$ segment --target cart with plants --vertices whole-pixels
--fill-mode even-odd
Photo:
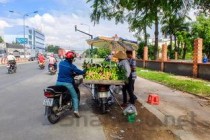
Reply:
[[[88,84],[90,84],[92,88],[92,95],[94,99],[100,108],[101,112],[104,113],[105,113],[108,108],[108,103],[110,99],[110,86],[113,85],[124,85],[126,79],[125,74],[125,70],[122,68],[117,66],[117,64],[113,62],[103,62],[99,64],[93,64],[85,63],[84,61],[83,68],[86,68],[87,70],[86,74],[83,80],[83,83]]]

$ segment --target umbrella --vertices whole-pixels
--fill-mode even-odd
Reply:
[[[111,37],[99,36],[95,38],[87,40],[87,43],[90,45],[97,47],[107,47],[111,50],[118,51],[135,50],[139,49],[138,48],[137,42],[121,38],[118,38],[116,34],[115,37]]]

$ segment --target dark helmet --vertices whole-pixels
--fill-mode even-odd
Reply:
[[[72,60],[76,57],[76,54],[72,51],[68,51],[65,55],[66,60],[67,59]]]

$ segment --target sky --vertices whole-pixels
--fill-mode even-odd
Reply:
[[[26,26],[34,27],[40,30],[45,34],[46,40],[46,44],[58,45],[66,49],[82,50],[89,48],[88,44],[86,43],[86,39],[89,39],[89,36],[83,34],[75,31],[74,26],[77,25],[78,29],[86,32],[90,32],[94,37],[101,36],[113,36],[116,34],[120,37],[136,41],[136,40],[133,36],[134,33],[129,32],[128,25],[127,23],[121,24],[116,25],[114,21],[109,21],[101,20],[99,24],[94,25],[94,23],[90,21],[91,8],[91,4],[85,2],[88,0],[0,0],[0,36],[4,36],[4,30],[6,27],[21,26],[23,25],[23,15],[30,13],[26,18]],[[151,28],[148,31],[151,37],[154,37],[154,27]],[[195,17],[192,10],[190,13],[190,17],[195,20]],[[34,14],[33,11],[38,11],[38,13]],[[11,12],[8,11],[15,11]]]
[[[45,34],[46,40],[46,44],[58,45],[64,48],[69,49],[74,49],[78,50],[85,49],[89,47],[87,43],[86,44],[86,39],[89,39],[89,36],[83,34],[75,31],[74,26],[77,25],[78,29],[86,32],[90,32],[94,37],[99,36],[113,36],[116,34],[121,37],[133,40],[137,40],[133,37],[133,33],[129,32],[128,25],[127,23],[121,24],[116,25],[114,21],[109,21],[101,20],[99,24],[94,25],[94,23],[90,21],[91,5],[86,3],[86,0],[0,0],[0,36],[4,36],[4,29],[7,27],[11,27],[21,25],[23,25],[23,15],[30,13],[26,18],[25,21],[26,26],[30,26],[36,28],[40,30]],[[38,11],[38,13],[34,14],[33,11]],[[13,11],[12,13],[8,11]]]

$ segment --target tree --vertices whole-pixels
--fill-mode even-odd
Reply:
[[[194,0],[194,3],[196,6],[198,10],[199,8],[200,12],[205,13],[209,13],[210,11],[210,1],[208,0]]]
[[[0,43],[3,43],[4,41],[2,37],[0,35]]]
[[[98,54],[98,49],[97,48],[93,48],[92,51],[92,55],[94,56]],[[85,53],[86,57],[91,57],[90,53],[91,51],[91,49],[87,49],[84,53]]]
[[[188,31],[189,29],[189,23],[187,23],[186,24],[185,19],[191,19],[185,15],[186,14],[179,13],[177,8],[173,8],[174,6],[176,7],[176,5],[173,4],[175,3],[171,3],[169,7],[165,10],[165,12],[161,21],[162,25],[162,29],[161,27],[162,33],[166,36],[168,36],[169,34],[170,40],[170,45],[168,47],[169,52],[168,53],[170,58],[171,58],[175,55],[173,54],[176,50],[180,54],[182,50],[180,50],[180,44],[184,43],[183,42],[183,37],[180,33],[183,31]],[[173,47],[172,41],[174,37],[174,43],[175,47]],[[178,47],[177,44],[177,36],[178,38]],[[185,12],[184,9],[183,12]],[[185,57],[185,56],[186,55],[182,56]],[[174,50],[172,49],[174,48]]]
[[[144,52],[145,42],[140,42],[139,45],[139,47],[137,51],[137,58],[142,59],[143,59]]]
[[[99,58],[104,58],[111,53],[110,49],[109,48],[101,47],[103,48],[98,48],[98,53],[97,54]]]
[[[47,47],[47,52],[51,52],[55,54],[58,54],[58,51],[60,47],[58,46],[50,45],[48,46]]]
[[[193,23],[192,28],[192,34],[194,38],[194,39],[200,37],[198,38],[202,38],[203,40],[203,46],[204,44],[203,52],[206,53],[207,57],[210,58],[210,17],[207,17],[202,14],[199,17],[198,15],[196,22]]]
[[[192,47],[191,42],[192,41],[191,34],[189,32],[185,31],[180,31],[176,32],[176,34],[178,42],[178,51],[180,55],[182,52],[182,59],[184,60],[186,56],[187,51],[192,51]]]
[[[170,7],[173,9],[176,9],[176,11],[182,11],[179,9],[183,9],[183,5],[182,0],[175,0],[171,1],[161,0],[87,0],[87,2],[93,2],[92,6],[91,6],[93,10],[91,16],[91,21],[98,24],[100,19],[109,19],[107,20],[115,19],[116,24],[117,23],[121,22],[122,24],[124,21],[129,22],[131,31],[132,30],[138,30],[139,32],[143,30],[144,31],[145,39],[145,43],[146,41],[147,35],[146,31],[146,27],[150,27],[150,24],[155,23],[155,49],[154,53],[157,60],[158,54],[158,39],[159,31],[158,33],[159,23],[159,14],[162,9],[163,13]]]
[[[149,5],[148,1],[143,1],[141,5],[142,5],[141,7],[139,3],[138,5],[138,9],[136,9],[135,15],[131,14],[128,17],[128,22],[130,25],[130,30],[136,32],[135,36],[136,34],[137,38],[139,33],[140,34],[142,31],[144,35],[144,45],[147,46],[147,37],[148,39],[147,27],[151,28],[153,20],[152,22],[152,20],[151,16],[149,14]],[[139,12],[139,9],[143,9],[143,11]]]

